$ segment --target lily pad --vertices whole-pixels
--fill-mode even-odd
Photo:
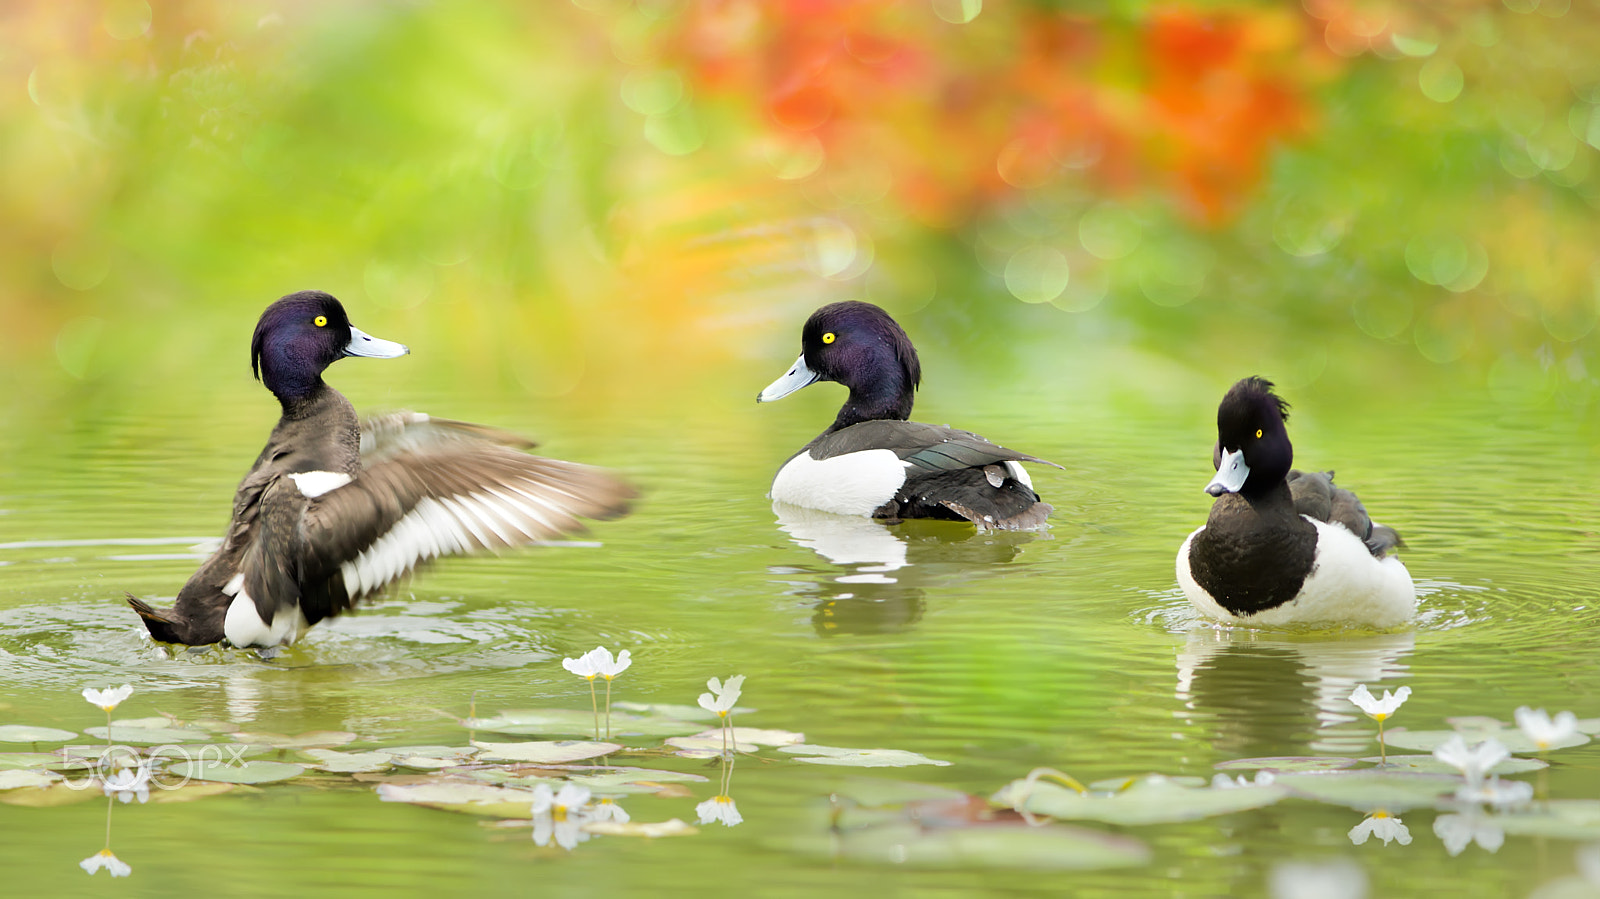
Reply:
[[[240,784],[257,784],[285,780],[303,774],[304,766],[282,762],[253,760],[241,764],[212,760],[175,763],[166,770],[170,778],[190,778],[206,781]]]
[[[721,736],[695,735],[697,736],[668,737],[665,743],[680,750],[676,755],[694,758],[713,758],[721,754],[725,747],[730,751],[744,753],[755,753],[758,748],[754,743],[725,742]],[[712,730],[712,734],[719,733]]]
[[[528,815],[531,809],[533,793],[529,791],[467,781],[443,781],[426,784],[405,784],[383,783],[378,786],[377,791],[381,801],[406,803],[453,811],[504,818]]]
[[[586,833],[613,836],[630,836],[650,838],[693,835],[699,832],[697,828],[677,818],[662,822],[621,822],[615,821],[593,822],[582,825],[581,829]]]
[[[0,770],[0,791],[30,788],[39,788],[48,786],[54,782],[61,780],[61,776],[52,772],[14,769],[10,770]]]
[[[780,747],[780,751],[796,755],[795,761],[811,764],[859,767],[905,767],[921,765],[950,766],[951,762],[932,759],[914,752],[889,749],[855,749],[802,743]]]
[[[314,768],[331,773],[346,773],[369,772],[384,770],[392,766],[395,761],[394,757],[384,752],[370,752],[350,753],[327,749],[306,749],[302,754],[315,760]]]
[[[629,701],[616,701],[612,703],[613,716],[619,710],[643,715],[688,720],[716,720],[716,713],[697,705],[654,703],[641,703]],[[740,708],[741,715],[755,710]]]
[[[177,788],[152,790],[149,795],[149,801],[153,803],[174,803],[192,801],[234,791],[240,788],[240,784],[220,782],[194,781]]]
[[[55,753],[42,753],[21,752],[17,753],[0,753],[0,770],[12,769],[33,770],[51,768],[60,768],[65,764],[85,766],[78,762],[65,762],[61,756]]]
[[[1356,760],[1342,757],[1262,757],[1233,760],[1215,764],[1215,768],[1222,771],[1239,770],[1265,770],[1273,772],[1299,772],[1340,770],[1352,767],[1356,764]]]
[[[753,744],[759,746],[778,747],[804,743],[804,734],[773,729],[763,729],[743,727],[730,728],[730,737],[741,744]],[[712,729],[691,736],[718,740],[721,729]]]
[[[115,743],[131,745],[153,745],[204,742],[214,739],[210,732],[196,728],[172,728],[166,718],[155,717],[151,718],[114,720],[109,728],[110,738],[106,725],[85,728],[84,734]]]
[[[507,711],[493,717],[468,719],[462,723],[470,729],[517,735],[550,735],[561,734],[587,736],[595,734],[595,717],[591,710],[545,709],[541,710]],[[688,734],[703,730],[704,723],[657,715],[643,715],[617,711],[614,705],[610,720],[610,732],[614,737],[629,736],[666,736]],[[605,728],[605,718],[602,712],[599,727]]]
[[[1133,838],[1062,825],[1035,827],[1018,824],[985,824],[948,828],[923,828],[913,822],[902,821],[842,833],[812,836],[797,841],[796,848],[813,854],[879,864],[930,869],[1003,868],[1045,870],[1082,870],[1143,865],[1149,861],[1151,852],[1144,843]]]
[[[0,725],[0,742],[13,743],[60,743],[78,737],[76,732],[53,728],[24,725]]]
[[[1288,794],[1288,790],[1278,784],[1221,789],[1184,786],[1162,776],[1150,776],[1119,792],[1112,794],[1090,792],[1084,793],[1047,781],[1014,780],[990,799],[996,804],[1063,819],[1084,819],[1124,825],[1137,825],[1188,821],[1262,807],[1275,803]]]
[[[629,768],[590,775],[575,775],[567,778],[570,782],[588,787],[597,793],[656,793],[668,789],[669,785],[685,783],[707,783],[709,778],[700,775],[677,772],[636,768]]]
[[[480,757],[486,760],[492,760],[558,764],[603,756],[622,750],[622,746],[616,743],[576,741],[531,741],[515,743],[474,742],[481,751]]]
[[[475,746],[414,745],[410,746],[380,748],[373,751],[383,753],[395,759],[430,760],[441,760],[462,763],[475,759],[481,750]]]
[[[1387,756],[1386,763],[1388,768],[1396,768],[1427,773],[1459,775],[1459,768],[1441,761],[1431,755],[1392,755]],[[1527,773],[1549,767],[1548,763],[1540,759],[1511,757],[1489,769],[1489,773],[1497,775],[1506,775]],[[1377,764],[1386,764],[1383,757],[1375,756],[1361,759],[1361,761]]]
[[[1405,728],[1395,728],[1386,732],[1385,743],[1390,747],[1429,753],[1458,734],[1470,745],[1491,738],[1496,739],[1514,753],[1536,753],[1580,746],[1591,741],[1585,734],[1578,734],[1542,750],[1518,729],[1504,726],[1492,719],[1479,718],[1449,719],[1459,728],[1455,730],[1409,730]]]
[[[79,803],[104,797],[100,789],[89,789],[82,786],[59,782],[40,789],[19,789],[0,792],[0,804],[29,807],[53,807]]]
[[[1278,776],[1274,785],[1286,788],[1296,796],[1346,807],[1368,813],[1381,810],[1395,813],[1416,807],[1433,805],[1439,796],[1454,792],[1461,784],[1461,778],[1406,770],[1362,769],[1363,770],[1310,773],[1291,773]]]

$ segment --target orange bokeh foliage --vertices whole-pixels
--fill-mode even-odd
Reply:
[[[1157,190],[1194,221],[1216,225],[1228,220],[1260,178],[1271,146],[1306,134],[1311,117],[1309,90],[1330,72],[1320,24],[1296,12],[1270,8],[1230,11],[1171,8],[1134,22],[1094,19],[1033,7],[987,8],[974,22],[959,26],[938,20],[926,6],[882,0],[784,0],[768,3],[723,0],[690,6],[664,37],[664,58],[682,67],[701,95],[749,105],[774,132],[812,134],[838,166],[864,157],[892,169],[894,198],[926,225],[949,226],[1018,189],[1041,187],[1072,172],[1104,192]]]

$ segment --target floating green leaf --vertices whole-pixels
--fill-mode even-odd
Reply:
[[[52,772],[12,769],[10,770],[0,770],[0,791],[30,788],[39,788],[47,786],[62,779],[61,776]]]
[[[692,835],[698,833],[699,829],[676,818],[663,822],[619,822],[615,821],[593,822],[582,825],[581,829],[587,833],[612,836],[630,836],[651,838]]]
[[[84,729],[87,735],[121,744],[134,745],[151,745],[205,742],[214,739],[210,732],[196,728],[172,727],[166,718],[155,717],[151,718],[114,720],[109,728],[110,738],[106,726],[95,726]]]
[[[1458,734],[1470,745],[1491,738],[1496,739],[1514,753],[1536,753],[1580,746],[1590,742],[1589,736],[1579,734],[1558,742],[1542,750],[1518,729],[1505,726],[1493,719],[1472,718],[1468,719],[1450,719],[1458,726],[1458,730],[1410,730],[1403,728],[1394,728],[1386,732],[1385,741],[1387,746],[1429,753]]]
[[[795,761],[811,764],[862,767],[904,767],[920,765],[950,766],[951,762],[932,759],[914,752],[889,749],[855,749],[802,743],[780,747],[780,751],[796,755]]]
[[[1150,851],[1144,843],[1130,837],[1106,834],[1087,829],[1060,825],[1033,827],[1020,824],[985,824],[947,828],[924,828],[908,820],[839,833],[802,838],[793,845],[802,851],[818,855],[894,866],[938,869],[1011,868],[1046,870],[1082,870],[1142,865],[1150,860]]]
[[[81,784],[62,783],[58,782],[39,789],[23,789],[0,791],[0,804],[30,807],[53,807],[78,803],[103,797],[99,789],[87,789]]]
[[[702,775],[678,772],[637,768],[627,768],[590,775],[573,775],[567,778],[570,782],[588,787],[598,793],[651,793],[658,792],[670,784],[709,782],[708,778]]]
[[[1262,757],[1232,760],[1216,764],[1215,768],[1222,771],[1243,770],[1265,770],[1275,772],[1297,772],[1339,770],[1350,768],[1356,764],[1356,760],[1342,757]]]
[[[1441,761],[1430,755],[1388,755],[1386,762],[1388,768],[1398,768],[1417,772],[1457,775],[1460,771],[1454,766]],[[1539,759],[1511,757],[1494,766],[1488,773],[1499,775],[1506,775],[1527,773],[1548,767],[1548,763]],[[1383,757],[1374,756],[1360,760],[1376,764],[1384,764]]]
[[[716,713],[696,705],[639,703],[630,701],[617,701],[612,704],[613,716],[618,710],[650,716],[658,716],[675,719],[704,721],[717,719]],[[741,707],[740,713],[748,713],[755,710]]]
[[[759,746],[778,747],[803,743],[805,734],[772,729],[762,729],[743,727],[730,728],[730,738],[742,744],[753,744]],[[722,729],[711,729],[690,736],[717,740]]]
[[[1112,824],[1133,825],[1182,822],[1272,805],[1289,793],[1278,784],[1220,789],[1185,786],[1162,776],[1150,776],[1137,781],[1122,791],[1110,794],[1091,792],[1083,793],[1048,781],[1020,779],[1009,784],[991,798],[996,804],[1058,818],[1096,820]]]
[[[60,743],[78,737],[76,732],[46,727],[23,725],[0,725],[0,742],[13,743]]]
[[[371,752],[348,753],[329,749],[306,749],[302,754],[317,761],[312,767],[331,773],[350,773],[379,771],[391,767],[396,761],[389,753],[375,751]]]
[[[697,736],[669,737],[664,743],[680,750],[676,755],[693,758],[709,758],[716,757],[726,750],[743,753],[755,753],[758,748],[755,744],[726,741],[719,736],[695,735]],[[712,735],[718,731],[711,731]]]
[[[162,789],[152,790],[149,795],[149,803],[174,803],[192,801],[234,791],[242,786],[240,784],[220,782],[195,781],[173,789]]]
[[[82,762],[65,760],[57,753],[0,753],[0,769],[16,769],[31,770],[51,768],[59,769],[65,767],[88,767]]]
[[[481,751],[481,758],[489,760],[558,764],[602,756],[621,750],[622,746],[616,743],[576,741],[531,741],[515,743],[474,742]]]
[[[564,734],[587,736],[595,733],[595,717],[591,710],[547,709],[503,712],[495,717],[468,719],[462,723],[469,729],[516,735],[541,735]],[[657,715],[643,715],[617,712],[614,707],[610,720],[610,732],[614,737],[629,736],[665,736],[690,734],[704,729],[704,723]]]
[[[1281,774],[1276,779],[1274,785],[1286,788],[1296,796],[1348,807],[1362,812],[1385,811],[1396,813],[1415,807],[1432,805],[1438,797],[1455,791],[1461,784],[1461,778],[1406,770],[1363,769],[1354,771]]]
[[[498,817],[516,817],[530,815],[532,800],[532,791],[497,786],[475,782],[451,780],[425,784],[380,784],[377,789],[380,800],[391,802],[400,802],[465,813]]]
[[[169,778],[190,778],[207,781],[238,784],[257,784],[284,780],[300,775],[304,770],[304,766],[282,762],[253,760],[238,764],[210,759],[175,763],[166,770]]]

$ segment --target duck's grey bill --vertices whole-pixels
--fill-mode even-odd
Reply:
[[[405,345],[371,336],[351,325],[351,340],[344,350],[345,356],[353,356],[375,358],[392,358],[409,354],[409,349]]]
[[[1247,479],[1250,470],[1243,457],[1242,450],[1226,451],[1222,453],[1217,475],[1207,485],[1204,490],[1210,495],[1216,497],[1226,493],[1235,493],[1239,491]]]
[[[791,369],[784,375],[773,382],[758,394],[757,402],[771,402],[782,398],[817,381],[821,377],[806,365],[804,354],[802,354]]]

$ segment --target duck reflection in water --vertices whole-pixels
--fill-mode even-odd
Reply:
[[[1249,629],[1198,627],[1189,632],[1185,645],[1178,650],[1176,697],[1183,707],[1182,717],[1211,731],[1211,741],[1221,760],[1298,754],[1377,755],[1373,729],[1348,698],[1357,684],[1375,685],[1403,676],[1408,668],[1404,661],[1414,650],[1414,634],[1406,632],[1333,639],[1288,633],[1267,634]]]
[[[777,567],[770,569],[793,588],[788,593],[812,600],[812,624],[820,635],[892,633],[907,630],[921,619],[926,603],[926,587],[951,582],[984,570],[985,565],[1010,562],[1020,553],[1022,545],[1041,536],[1039,531],[980,531],[965,523],[911,519],[891,525],[870,518],[829,513],[774,501],[777,524],[796,544],[814,551],[837,568]]]

